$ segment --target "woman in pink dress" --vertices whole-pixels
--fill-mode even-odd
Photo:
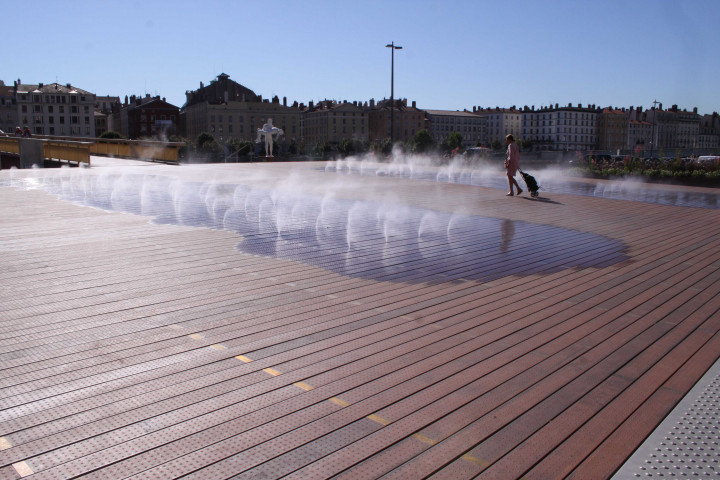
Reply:
[[[521,194],[522,190],[514,177],[520,167],[519,162],[520,158],[519,149],[512,134],[508,134],[506,137],[507,151],[507,158],[505,163],[510,191],[505,195],[509,196],[513,196],[513,184],[517,190],[517,195]]]

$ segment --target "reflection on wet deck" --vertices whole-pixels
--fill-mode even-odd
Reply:
[[[43,188],[67,200],[103,209],[149,216],[157,223],[204,227],[234,231],[243,237],[237,248],[246,253],[298,261],[344,275],[385,281],[436,282],[459,280],[487,280],[510,275],[525,275],[553,272],[563,268],[605,266],[624,260],[623,243],[594,234],[526,222],[434,211],[396,204],[339,199],[329,195],[322,197],[274,189],[266,189],[240,185],[188,182],[155,175],[124,174],[114,175],[57,177],[42,184]]]

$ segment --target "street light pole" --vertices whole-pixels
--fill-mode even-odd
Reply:
[[[651,146],[650,157],[652,160],[653,153],[653,149],[655,145],[655,136],[656,124],[657,110],[657,106],[659,102],[655,99],[653,102],[653,124],[651,136]]]
[[[404,48],[401,46],[395,46],[394,41],[390,44],[386,45],[387,48],[391,48],[391,95],[390,99],[391,109],[391,130],[390,134],[391,148],[394,142],[394,51]]]

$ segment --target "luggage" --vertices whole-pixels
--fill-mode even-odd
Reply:
[[[530,193],[531,197],[536,198],[540,196],[538,192],[540,187],[539,187],[535,178],[531,175],[520,170],[519,170],[524,180],[528,190]]]

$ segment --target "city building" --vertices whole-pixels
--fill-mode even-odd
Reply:
[[[700,122],[700,126],[698,140],[698,147],[702,149],[720,149],[720,119],[717,112],[710,115],[702,115]]]
[[[481,143],[488,145],[496,144],[505,145],[505,139],[508,134],[512,134],[516,140],[522,139],[523,116],[523,112],[514,106],[510,108],[499,108],[501,107],[489,108],[473,107],[473,112],[486,119],[486,134],[484,139],[481,139]]]
[[[533,151],[580,151],[597,149],[597,119],[599,111],[594,105],[584,107],[579,103],[575,108],[571,103],[566,107],[561,107],[556,103],[555,106],[545,107],[535,110],[534,106],[530,108],[526,106],[523,110],[522,121],[522,140],[531,143]]]
[[[617,152],[628,148],[629,117],[629,113],[625,108],[619,109],[615,109],[612,107],[603,108],[597,115],[597,137],[598,141],[597,146],[598,149],[616,153]]]
[[[643,120],[629,119],[628,122],[628,127],[626,148],[634,153],[638,153],[650,148],[650,146],[653,136],[653,125],[649,122]],[[632,114],[633,110],[631,106],[629,118],[635,118]]]
[[[95,137],[95,122],[94,115],[95,95],[89,92],[68,84],[62,85],[57,83],[49,84],[22,84],[19,78],[14,84],[13,90],[17,107],[17,122],[20,127],[28,126],[33,135],[71,136],[76,137]]]
[[[148,138],[165,140],[168,136],[178,134],[179,108],[167,102],[165,98],[157,96],[152,97],[148,93],[144,97],[132,96],[129,99],[126,95],[123,106],[118,102],[114,103],[107,129],[115,131],[130,139]]]
[[[368,117],[363,106],[356,101],[351,103],[346,101],[340,102],[325,100],[316,105],[309,101],[309,106],[302,112],[302,125],[301,142],[308,146],[326,142],[336,144],[348,139],[361,142],[367,142],[369,129],[368,124]]]
[[[19,126],[18,113],[14,89],[12,86],[8,86],[2,81],[0,81],[0,130],[6,133],[14,133],[17,126]]]
[[[431,136],[436,143],[440,143],[447,140],[449,136],[452,132],[457,132],[462,136],[464,148],[473,147],[483,143],[487,136],[487,117],[472,112],[464,111],[434,110],[425,110],[426,118],[426,127]]]
[[[700,130],[700,117],[697,113],[697,107],[691,112],[678,109],[677,104],[664,111],[661,102],[657,107],[653,107],[640,114],[636,114],[637,118],[652,124],[653,128],[653,135],[651,141],[651,150],[684,149],[689,150],[699,148],[698,141]]]
[[[300,107],[296,102],[288,108],[286,99],[281,103],[277,96],[270,101],[257,95],[253,91],[230,79],[229,75],[222,73],[206,87],[201,81],[199,90],[186,92],[186,104],[181,108],[185,121],[185,135],[191,141],[202,133],[210,133],[217,141],[224,142],[234,139],[256,142],[257,130],[271,119],[274,126],[284,130],[284,135],[279,142],[281,150],[290,142],[300,136]]]
[[[414,137],[416,133],[425,128],[425,113],[416,107],[416,102],[412,102],[410,107],[407,106],[407,99],[393,99],[392,109],[390,100],[381,100],[375,106],[375,101],[371,99],[368,109],[369,141],[381,141],[392,138],[396,142],[406,142]],[[394,133],[391,137],[391,123],[393,126]]]

